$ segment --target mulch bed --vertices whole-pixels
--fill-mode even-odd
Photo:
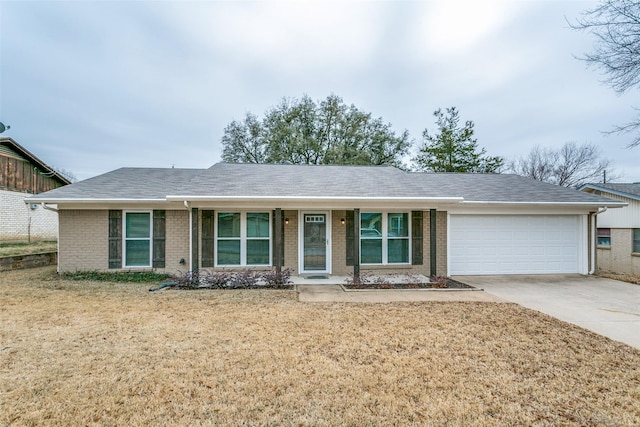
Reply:
[[[295,289],[295,284],[264,284],[244,285],[232,286],[234,285],[224,286],[191,285],[177,284],[170,281],[159,286],[150,288],[149,291],[158,291],[164,289],[194,290],[245,290],[250,289],[257,290],[261,289],[270,290],[291,290]]]
[[[434,283],[364,283],[356,284],[350,283],[342,285],[347,289],[371,289],[375,290],[378,289],[382,290],[387,289],[396,289],[400,290],[405,289],[475,289],[475,288],[461,282],[448,278],[445,285]]]

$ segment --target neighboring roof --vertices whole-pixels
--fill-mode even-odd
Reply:
[[[544,183],[516,175],[498,174],[421,173],[407,172],[388,166],[360,166],[249,164],[235,164],[219,163],[207,169],[172,169],[123,168],[68,186],[30,197],[29,201],[53,203],[76,202],[156,201],[186,201],[249,200],[268,199],[272,200],[319,199],[343,200],[382,199],[389,201],[398,200],[428,201],[446,203],[548,204],[561,205],[620,206],[625,203],[571,189]]]
[[[65,185],[71,184],[71,181],[49,166],[34,155],[11,138],[9,137],[0,137],[0,153],[8,156],[26,160],[35,165],[41,172]]]
[[[640,183],[636,182],[637,183],[589,183],[580,187],[579,190],[584,191],[592,190],[595,191],[602,191],[636,200],[640,200]]]

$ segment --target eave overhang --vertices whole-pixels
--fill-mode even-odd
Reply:
[[[54,204],[62,207],[67,206],[81,207],[86,206],[103,206],[108,207],[144,205],[158,205],[169,204],[175,206],[183,205],[198,208],[216,207],[233,208],[254,208],[265,207],[269,208],[298,209],[317,208],[336,209],[371,208],[380,207],[402,209],[437,208],[435,207],[451,208],[575,208],[596,210],[601,207],[616,208],[627,206],[626,202],[613,200],[604,203],[584,202],[520,202],[498,201],[468,201],[461,197],[359,197],[337,196],[318,197],[300,196],[206,196],[170,195],[163,198],[48,198],[30,197],[25,199],[25,203]]]
[[[620,208],[628,205],[628,203],[620,201],[611,200],[611,202],[602,203],[586,202],[520,202],[498,201],[464,201],[460,203],[460,205],[479,206],[477,205],[500,207],[498,206],[513,207],[536,206],[559,207],[578,207],[593,208],[595,209],[603,207],[612,208]]]
[[[127,204],[134,204],[138,203],[142,204],[149,203],[158,203],[167,202],[166,198],[154,199],[124,198],[46,198],[28,197],[23,200],[27,204],[31,203],[40,204],[40,203],[53,204],[118,204],[122,203]]]
[[[587,189],[591,189],[591,190],[603,192],[627,198],[634,200],[640,200],[640,196],[635,194],[630,193],[618,190],[611,189],[606,187],[599,186],[591,184],[586,184],[578,188],[579,191],[583,191]],[[605,195],[601,197],[606,197]],[[594,193],[588,192],[592,194]]]
[[[320,197],[314,196],[204,196],[170,195],[165,199],[169,202],[187,202],[190,206],[197,207],[217,206],[246,208],[253,207],[279,207],[285,209],[305,209],[310,208],[343,209],[383,207],[398,208],[421,208],[457,204],[463,201],[463,197],[367,197],[333,196]]]

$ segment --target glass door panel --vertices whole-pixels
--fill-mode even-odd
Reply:
[[[327,271],[327,226],[326,222],[327,214],[303,214],[303,271]]]

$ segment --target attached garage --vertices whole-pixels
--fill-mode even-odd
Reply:
[[[586,273],[586,254],[584,254],[586,226],[582,215],[473,215],[451,214],[449,218],[449,274],[454,275],[523,274],[539,274]]]

